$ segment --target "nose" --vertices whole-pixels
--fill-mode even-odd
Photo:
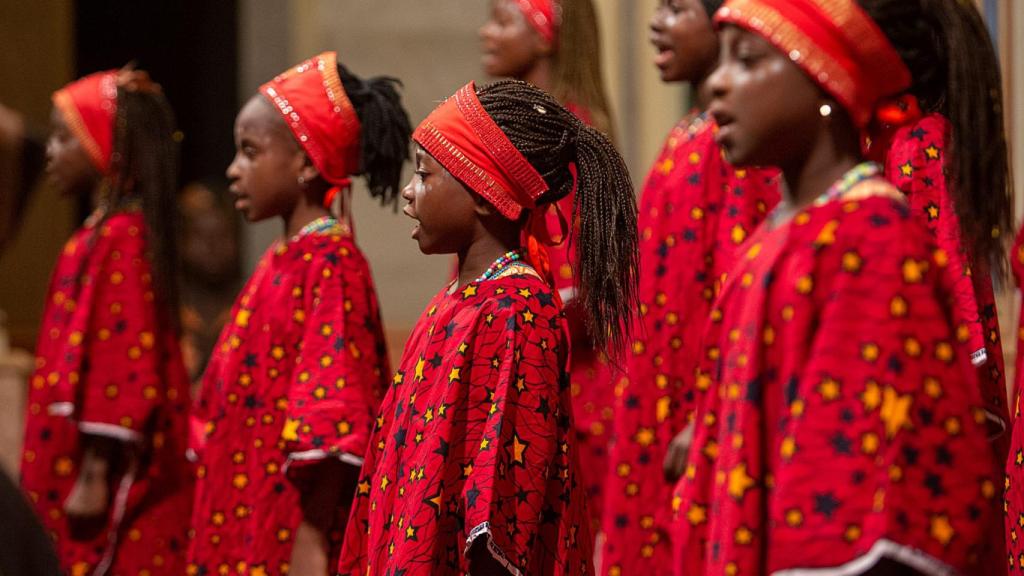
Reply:
[[[731,73],[724,61],[720,59],[719,62],[708,78],[707,83],[713,99],[719,99],[725,96],[731,87]]]
[[[402,190],[401,193],[401,197],[409,203],[411,204],[415,198],[414,184],[416,177],[415,174]]]
[[[665,28],[664,14],[665,10],[665,6],[659,2],[659,4],[655,9],[654,13],[653,13],[649,22],[649,28],[651,32],[658,34],[664,32]]]
[[[47,140],[45,150],[46,161],[50,162],[54,161],[57,154],[57,144],[55,136],[50,136]]]
[[[240,176],[240,170],[238,166],[239,160],[239,155],[236,153],[231,162],[227,168],[225,173],[227,178],[230,180],[237,180]]]

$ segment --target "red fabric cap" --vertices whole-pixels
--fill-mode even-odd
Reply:
[[[297,140],[326,181],[337,186],[347,186],[351,175],[360,171],[360,121],[343,88],[337,69],[337,54],[332,51],[322,53],[284,72],[260,87],[260,91],[283,117]]]
[[[532,27],[533,27],[549,42],[555,42],[560,24],[560,6],[557,5],[555,0],[516,0],[518,5]]]
[[[88,75],[53,93],[52,100],[55,107],[61,114],[68,127],[79,141],[96,167],[104,174],[108,172],[110,168],[114,134],[114,122],[117,105],[117,70],[109,70]]]
[[[716,24],[733,24],[750,30],[762,36],[783,52],[849,112],[857,126],[863,128],[870,122],[877,104],[885,97],[895,95],[909,88],[912,78],[904,62],[872,19],[852,0],[730,0],[715,15]]]
[[[475,84],[471,81],[434,110],[417,128],[412,138],[460,181],[494,205],[503,216],[516,221],[524,209],[534,209],[537,199],[549,189],[543,178],[517,149],[483,108],[476,94]]]

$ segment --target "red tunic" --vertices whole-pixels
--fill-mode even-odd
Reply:
[[[205,427],[205,441],[197,448],[198,478],[192,525],[194,534],[189,548],[190,574],[213,574],[240,566],[261,574],[286,574],[295,530],[302,520],[297,484],[308,464],[332,457],[359,466],[389,370],[376,295],[368,265],[346,228],[336,226],[272,246],[261,260],[236,303],[205,374],[197,412]]]
[[[1024,308],[1021,313],[1021,321],[1018,326],[1017,341],[1016,373],[1014,390],[1015,406],[1012,423],[1012,435],[1006,468],[1004,504],[1005,538],[1008,564],[1011,574],[1024,574],[1024,419],[1020,418],[1021,411],[1020,398],[1021,384],[1024,380]],[[1018,234],[1011,255],[1011,264],[1018,286],[1024,286],[1024,228]]]
[[[827,574],[860,574],[883,556],[928,574],[980,574],[974,563],[988,527],[996,520],[991,505],[996,494],[977,373],[955,340],[955,328],[930,235],[914,217],[897,190],[876,179],[838,199],[809,208],[772,231],[762,226],[744,249],[712,314],[697,387],[710,390],[703,397],[688,468],[679,486],[678,510],[677,573],[693,576],[716,574],[805,574],[804,570],[831,568]]]
[[[585,495],[577,477],[576,448],[564,362],[566,351],[563,320],[551,289],[531,273],[472,283],[449,295],[447,289],[435,297],[413,331],[378,418],[360,480],[338,571],[343,575],[454,575],[468,572],[464,553],[476,538],[490,537],[492,554],[507,561],[512,573],[535,576],[591,574],[592,545],[587,522]]]
[[[55,537],[62,568],[70,574],[157,575],[180,575],[184,570],[183,556],[192,494],[190,472],[185,456],[188,409],[188,383],[174,331],[168,325],[169,314],[158,308],[151,284],[151,267],[146,255],[146,231],[142,214],[134,211],[113,213],[99,229],[88,226],[78,229],[64,247],[50,283],[37,350],[36,369],[31,379],[21,480],[46,528]],[[111,514],[107,529],[92,541],[71,540],[62,507],[79,473],[82,433],[115,438],[136,446],[142,469],[124,475],[111,499]]]
[[[602,572],[611,576],[638,574],[671,574],[670,534],[672,485],[663,478],[662,463],[671,438],[683,427],[694,406],[694,392],[685,386],[696,367],[702,331],[707,319],[718,279],[733,261],[733,252],[778,201],[777,183],[763,172],[736,171],[724,161],[714,138],[713,124],[702,116],[690,116],[673,129],[645,184],[639,216],[640,244],[640,292],[643,323],[627,359],[627,375],[616,388],[616,404],[603,526],[606,537],[602,553]]]
[[[974,362],[979,368],[982,391],[990,417],[993,436],[1001,434],[1008,426],[1004,361],[992,279],[987,266],[972,265],[960,238],[960,229],[952,198],[946,187],[944,150],[948,147],[950,126],[947,120],[938,114],[931,114],[899,130],[893,138],[894,145],[888,151],[886,161],[886,175],[908,198],[912,213],[926,223],[948,263],[946,267],[946,280],[952,287],[954,319],[957,323],[957,339],[964,344]],[[995,443],[998,459],[1004,458],[1007,440],[1005,436]]]

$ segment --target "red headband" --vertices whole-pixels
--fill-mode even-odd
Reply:
[[[733,24],[751,30],[766,39],[783,52],[847,110],[858,127],[864,128],[871,120],[876,107],[883,98],[896,95],[910,87],[912,78],[904,62],[874,21],[852,0],[730,0],[715,15],[716,24]]]
[[[114,134],[114,122],[117,105],[117,81],[118,71],[110,70],[89,75],[69,84],[53,94],[52,99],[54,105],[69,128],[100,172],[106,174],[110,168]]]
[[[417,128],[412,138],[460,181],[494,205],[502,215],[511,220],[517,220],[524,209],[534,209],[537,199],[549,189],[543,178],[517,149],[484,109],[477,98],[475,84],[471,81],[434,110]]]
[[[515,0],[529,23],[549,42],[555,43],[561,18],[560,9],[555,0]]]
[[[337,68],[337,56],[335,52],[324,52],[284,72],[260,87],[260,91],[274,106],[283,117],[297,140],[327,182],[336,186],[348,186],[350,176],[360,171],[360,121],[343,87]]]

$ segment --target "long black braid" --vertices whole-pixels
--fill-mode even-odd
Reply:
[[[637,281],[638,264],[637,211],[632,181],[622,157],[604,134],[586,125],[548,94],[523,82],[506,79],[477,89],[481,104],[515,146],[543,177],[550,189],[538,203],[547,205],[572,193],[574,182],[569,163],[575,163],[578,174],[572,220],[578,224],[570,227],[570,249],[575,249],[574,269],[579,300],[586,315],[587,325],[597,348],[607,350],[611,356],[618,356],[628,340],[633,315],[639,308]]]
[[[412,129],[408,115],[402,104],[398,88],[402,86],[400,80],[390,77],[375,77],[364,80],[356,76],[339,63],[338,70],[344,89],[356,112],[361,124],[361,163],[359,175],[365,176],[372,196],[379,199],[382,205],[390,205],[397,211],[403,163],[410,158],[409,145]]]
[[[112,175],[108,178],[110,207],[96,229],[100,229],[110,215],[137,202],[141,206],[147,230],[147,250],[152,269],[154,290],[162,309],[167,311],[167,316],[158,319],[177,331],[179,323],[179,305],[177,231],[179,215],[176,199],[178,152],[174,115],[165,97],[159,93],[123,89],[118,87],[112,156]]]
[[[885,33],[912,73],[913,79],[912,93],[919,99],[923,111],[941,113],[951,124],[950,148],[947,154],[947,180],[963,239],[973,262],[989,262],[997,276],[1004,279],[1007,270],[1006,243],[1013,226],[1012,189],[1003,111],[1001,74],[997,54],[981,16],[971,2],[956,0],[857,0]]]

